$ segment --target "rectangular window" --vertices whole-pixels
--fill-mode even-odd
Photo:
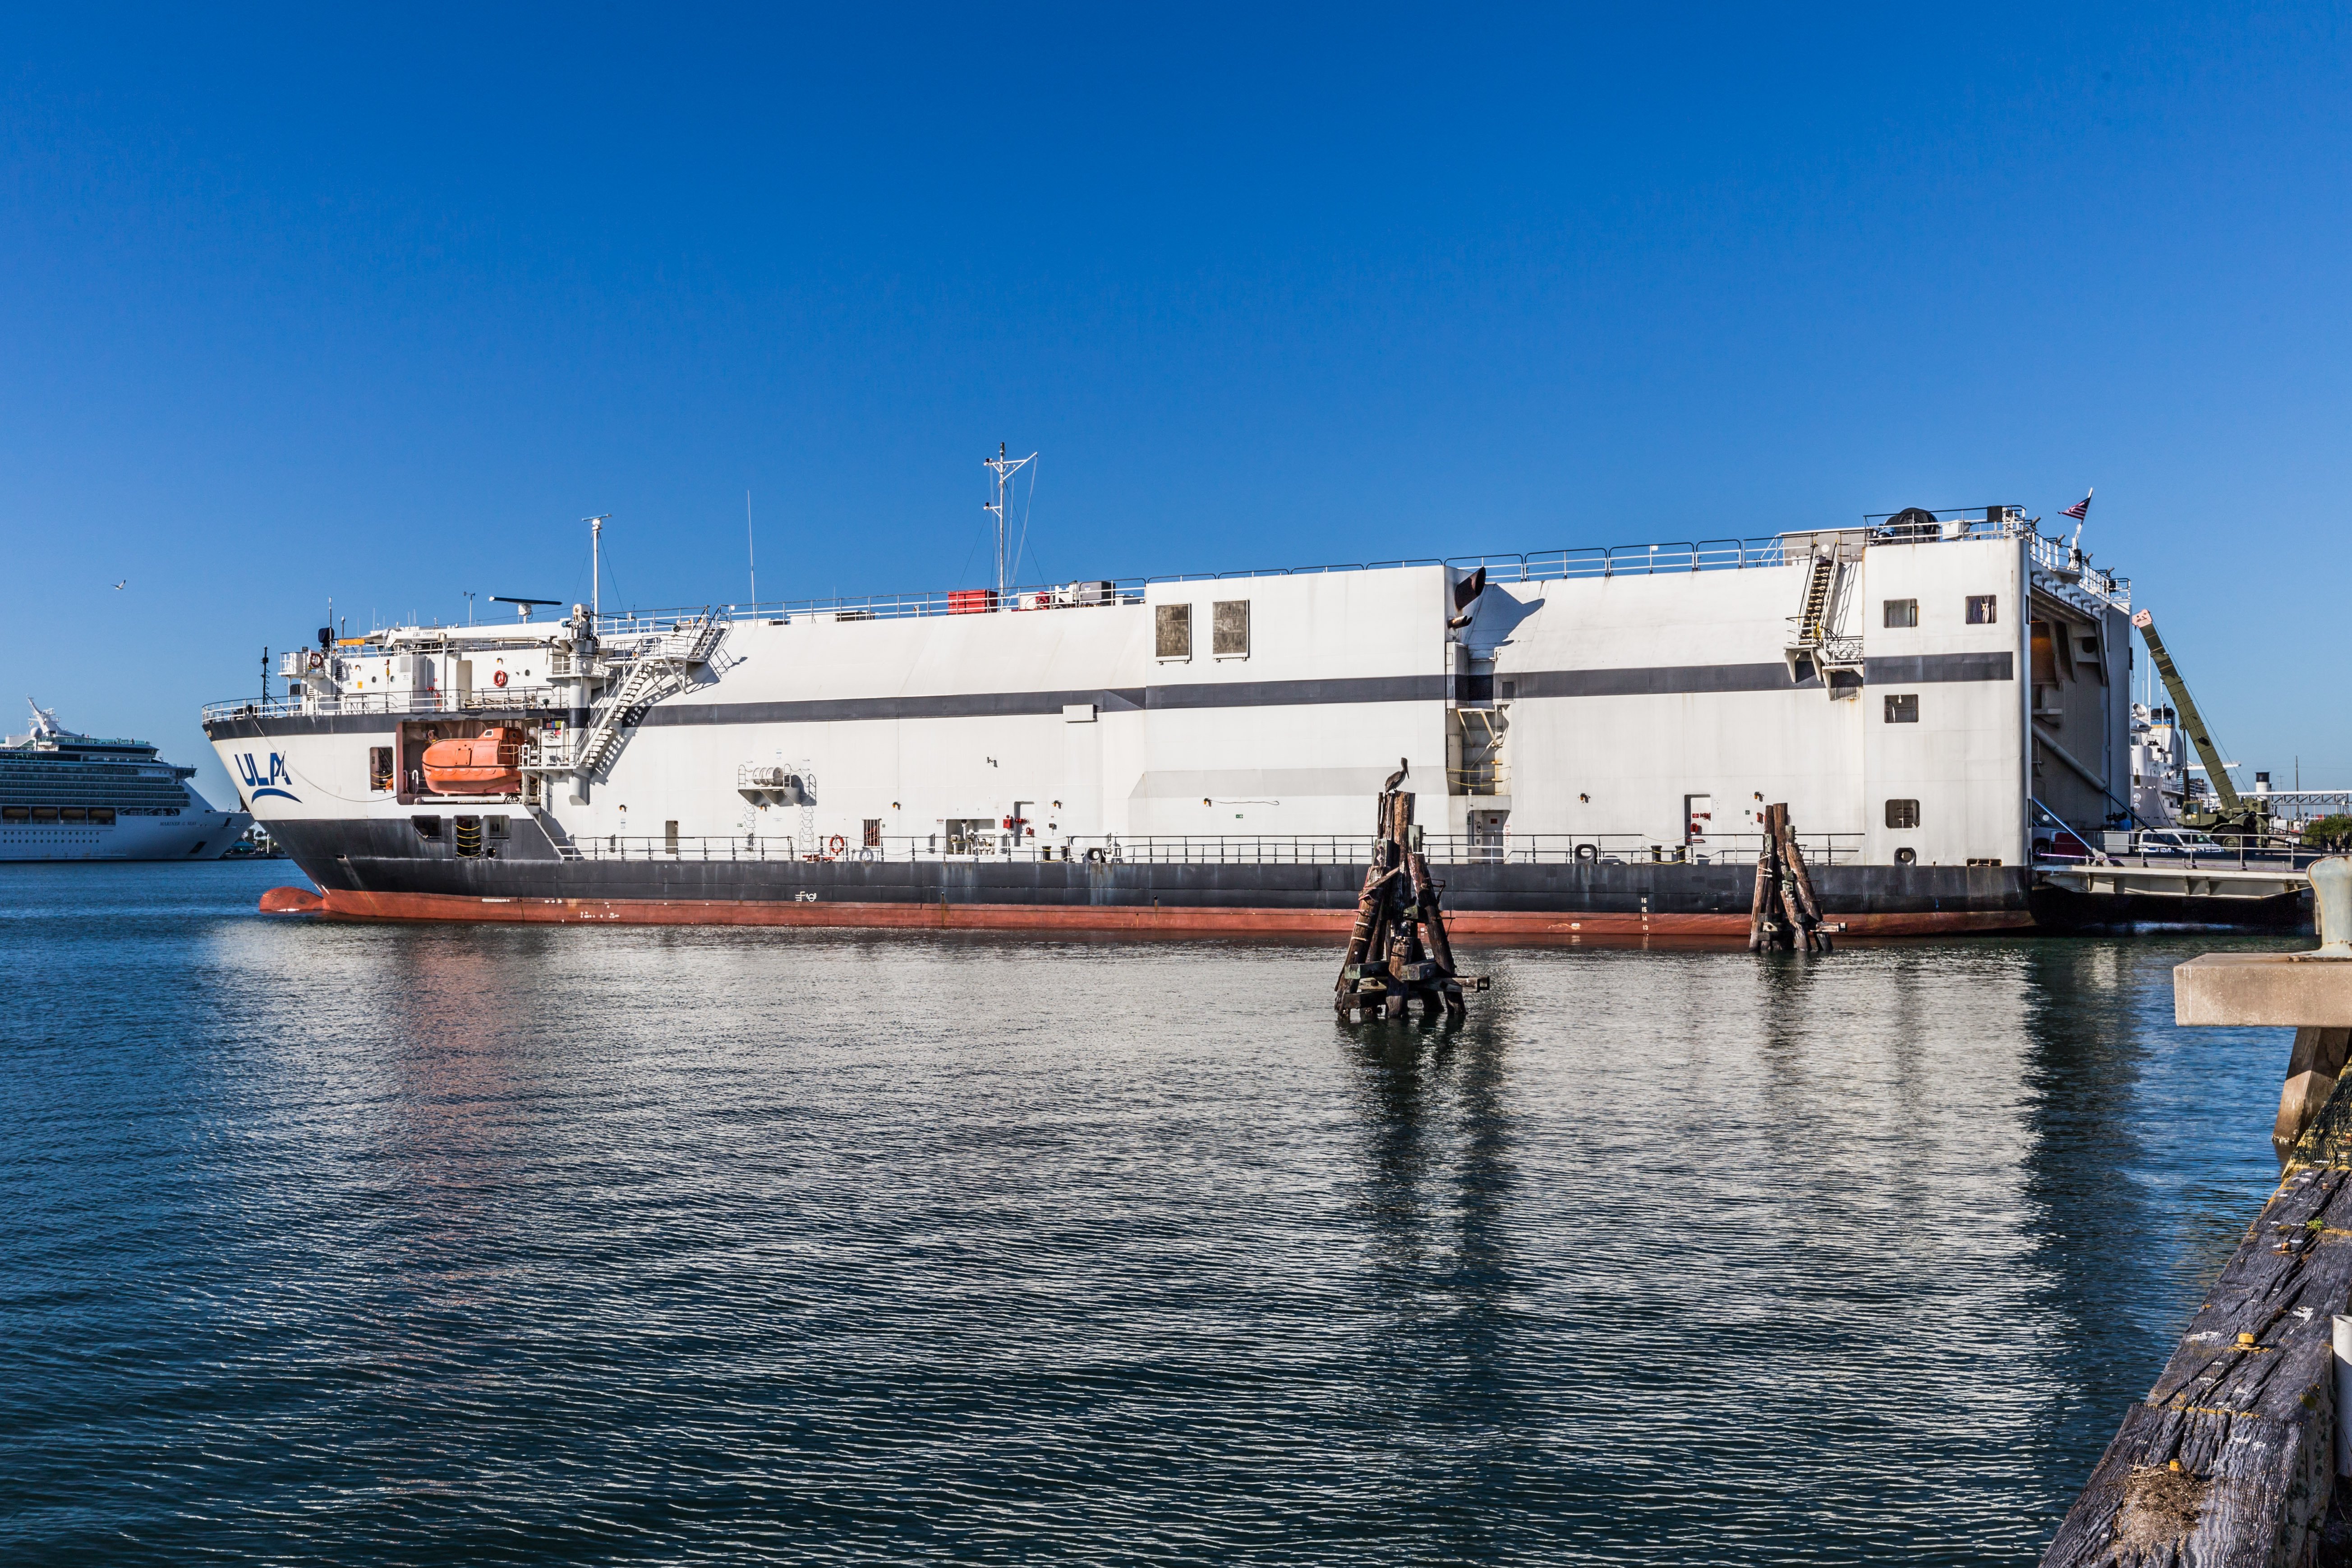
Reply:
[[[1891,694],[1885,697],[1885,719],[1886,723],[1914,723],[1919,721],[1918,699],[1916,694]]]
[[[509,817],[504,816],[490,816],[484,818],[485,826],[488,837],[492,839],[503,839],[509,837]]]
[[[1997,625],[1997,595],[1969,595],[1967,600],[1967,623],[1970,625]]]
[[[1884,626],[1888,628],[1910,628],[1918,626],[1917,602],[1916,598],[1890,599],[1884,602]]]
[[[866,848],[877,849],[882,847],[882,819],[863,819],[862,847]]]
[[[1162,605],[1155,607],[1155,657],[1160,659],[1190,659],[1192,650],[1191,605]]]
[[[1885,804],[1885,825],[1891,829],[1911,829],[1918,827],[1920,823],[1920,802],[1916,799],[1889,799]]]
[[[393,786],[394,761],[394,748],[386,745],[369,748],[369,789],[377,792],[390,792]]]
[[[1499,700],[1515,700],[1517,696],[1517,683],[1515,679],[1505,679],[1499,681]]]
[[[1213,654],[1216,657],[1247,657],[1250,650],[1250,601],[1217,601],[1213,605]]]

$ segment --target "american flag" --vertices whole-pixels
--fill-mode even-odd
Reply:
[[[2083,500],[2063,511],[2063,516],[2080,521],[2085,520],[2094,491],[2086,493]]]

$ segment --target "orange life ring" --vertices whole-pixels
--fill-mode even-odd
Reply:
[[[314,651],[308,656],[308,668],[312,670],[317,670],[322,668],[324,662],[324,657],[321,652]]]
[[[506,671],[499,668],[493,675],[493,684],[498,687],[502,688],[508,684],[508,675]]]
[[[846,840],[843,836],[836,834],[828,840],[828,847],[831,854],[837,856],[846,847]]]

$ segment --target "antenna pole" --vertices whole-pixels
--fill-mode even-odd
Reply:
[[[993,459],[983,459],[983,465],[993,472],[992,499],[983,508],[992,514],[996,596],[1001,606],[1008,584],[1008,564],[1005,554],[1006,523],[1006,504],[1010,477],[1036,458],[1034,452],[1020,459],[1009,459],[1005,444],[1001,442],[999,456]]]
[[[746,489],[747,560],[749,563],[751,605],[756,611],[758,602],[756,588],[756,553],[752,525],[751,492]]]
[[[590,522],[592,530],[592,617],[601,613],[601,541],[602,523],[612,514],[602,514],[582,520]]]

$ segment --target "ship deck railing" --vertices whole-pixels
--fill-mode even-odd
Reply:
[[[1496,584],[1679,574],[1781,567],[1808,558],[1824,538],[1850,535],[1862,543],[1920,543],[2024,537],[2036,568],[2121,610],[2130,608],[2131,580],[2092,566],[2079,548],[2063,539],[2043,536],[2018,507],[1927,509],[1937,520],[1932,529],[1868,516],[1860,527],[1795,530],[1752,537],[1732,537],[1198,573],[1034,584],[688,606],[597,615],[593,627],[599,637],[641,637],[667,634],[713,618],[730,623],[844,623],[952,616],[1139,606],[1154,584],[1212,583],[1408,568],[1446,567],[1465,575],[1483,568]],[[324,713],[384,713],[457,710],[436,694],[363,693],[354,697],[234,700],[205,705],[205,720]],[[527,695],[477,692],[464,708],[529,707]],[[380,627],[367,635],[371,641],[415,627]],[[477,637],[489,627],[463,628]]]
[[[578,835],[566,847],[566,855],[592,860],[756,860],[859,863],[929,862],[987,864],[1318,865],[1367,866],[1373,840],[1370,836],[1213,836],[1111,835],[1010,842],[1009,835],[960,839],[945,835],[887,836],[868,844],[822,836],[808,844],[793,836],[742,834],[726,836],[616,835]],[[1424,835],[1422,850],[1431,864],[1754,865],[1762,843],[1762,834],[1715,835],[1690,844],[1660,841],[1639,835],[1506,834],[1500,837]],[[1799,835],[1806,860],[1814,867],[1860,863],[1863,834]]]
[[[465,694],[436,692],[364,692],[327,699],[303,697],[205,703],[201,715],[205,722],[308,716],[378,715],[391,717],[443,714],[465,715],[561,711],[559,694],[547,688],[501,689],[485,687]]]
[[[2036,564],[2121,609],[2130,608],[2130,580],[2088,565],[2087,558],[2064,540],[2042,536],[2019,508],[1933,509],[1937,521],[1934,532],[1891,527],[1884,517],[1867,517],[1859,528],[1796,530],[1763,535],[1334,563],[1032,584],[998,590],[981,588],[690,607],[599,616],[595,626],[600,636],[646,635],[711,615],[737,622],[852,622],[987,613],[1014,613],[1140,605],[1153,584],[1202,583],[1438,566],[1466,574],[1484,567],[1494,584],[1677,574],[1782,566],[1807,559],[1822,538],[1851,534],[1860,542],[1923,543],[2024,537]]]

